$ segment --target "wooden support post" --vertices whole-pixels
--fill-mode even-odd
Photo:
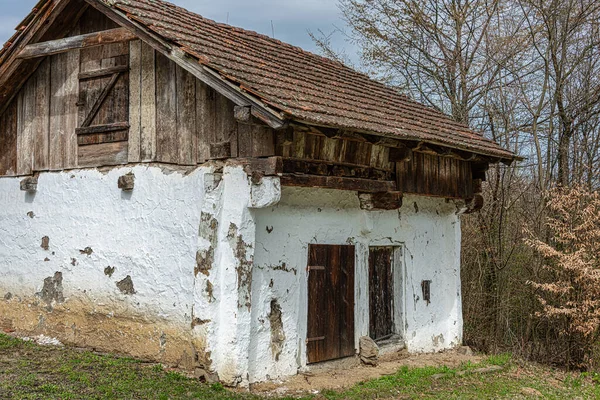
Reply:
[[[25,47],[16,57],[20,59],[30,59],[49,56],[66,52],[72,50],[92,47],[115,43],[125,42],[133,40],[137,37],[126,28],[117,28],[109,30],[59,39],[50,41],[32,44]]]

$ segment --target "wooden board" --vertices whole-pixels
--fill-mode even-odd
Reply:
[[[34,171],[41,171],[49,169],[49,130],[50,108],[51,97],[50,90],[50,63],[49,59],[45,59],[40,65],[35,75],[36,82],[35,99],[36,109],[33,124],[33,167]]]
[[[128,151],[127,142],[116,142],[114,143],[106,143],[88,146],[79,146],[78,151],[81,167],[88,167],[105,166],[127,164]]]
[[[198,141],[197,148],[197,162],[202,163],[210,159],[210,144],[215,142],[216,114],[216,105],[215,100],[217,93],[211,88],[205,84],[198,81],[196,85],[196,125]]]
[[[79,61],[79,50],[56,55],[50,57],[51,71],[50,94],[51,98],[50,105],[49,138],[49,169],[56,170],[68,168],[73,168],[77,166],[77,142],[76,133],[78,112],[77,108]]]
[[[393,254],[393,247],[371,247],[369,251],[369,334],[373,340],[378,340],[388,338],[394,334],[394,320],[393,316],[394,304]]]
[[[21,90],[17,98],[17,175],[26,175],[32,173],[33,149],[33,128],[32,123],[34,119],[35,111],[35,79],[30,79]]]
[[[142,161],[154,161],[156,156],[156,88],[155,65],[155,52],[153,48],[142,42],[141,55],[141,108],[140,112],[141,116],[141,128],[140,157]]]
[[[130,108],[129,104],[130,88],[129,77],[130,43],[112,43],[80,50],[78,118],[77,138],[79,166],[119,165],[123,163],[123,148],[129,153],[128,145],[129,115]],[[90,9],[83,16],[80,22],[80,30],[82,34],[87,34],[104,31],[115,28],[115,23],[94,9]],[[111,150],[115,154],[108,154]]]
[[[179,164],[184,165],[194,165],[197,163],[198,139],[196,125],[196,78],[178,65],[176,68],[177,107],[177,146],[178,150],[177,159]]]
[[[137,40],[130,43],[130,60],[129,107],[129,120],[130,128],[129,132],[128,161],[132,163],[141,161],[141,91],[142,69],[142,42]]]
[[[407,193],[440,197],[469,199],[473,197],[473,187],[471,167],[470,162],[460,160],[453,158],[414,152],[411,161],[396,163],[396,174],[398,191],[407,194]]]
[[[16,174],[17,168],[17,101],[13,101],[2,115],[0,115],[0,175],[6,175],[11,176]]]
[[[156,59],[156,125],[157,147],[157,160],[169,163],[177,163],[178,159],[177,118],[177,90],[176,65],[165,56],[161,54],[157,54]]]
[[[307,334],[307,353],[308,363],[313,363],[355,355],[354,319],[354,292],[355,250],[354,246],[344,245],[322,245],[310,244],[308,251],[308,311]]]

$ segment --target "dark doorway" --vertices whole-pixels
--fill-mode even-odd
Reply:
[[[354,284],[355,262],[355,247],[346,245],[309,245],[308,264],[308,309],[307,350],[308,364],[355,355],[354,320]]]
[[[369,313],[370,317],[369,330],[370,337],[374,340],[384,340],[391,337],[394,333],[394,285],[393,262],[394,247],[371,247],[369,254]]]

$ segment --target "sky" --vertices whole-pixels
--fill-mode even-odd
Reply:
[[[318,52],[306,30],[316,32],[320,29],[328,33],[334,30],[334,26],[343,27],[344,23],[341,19],[336,0],[222,0],[218,1],[210,0],[171,0],[171,2],[210,19],[251,30],[272,36],[271,20],[274,24],[275,38],[313,52]],[[14,34],[14,29],[32,9],[39,0],[0,0],[0,42],[4,43]],[[336,49],[348,48],[343,39],[339,35],[331,42]]]

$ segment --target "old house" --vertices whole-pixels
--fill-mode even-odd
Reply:
[[[160,0],[41,0],[0,53],[0,295],[0,323],[3,329],[29,335],[44,334],[74,345],[126,354],[201,371],[234,386],[288,376],[317,363],[356,355],[360,338],[367,335],[379,342],[383,351],[405,347],[412,352],[438,351],[462,344],[460,265],[461,214],[482,207],[481,186],[490,163],[512,162],[513,154],[437,111],[424,106],[340,64],[253,32],[217,23]]]

